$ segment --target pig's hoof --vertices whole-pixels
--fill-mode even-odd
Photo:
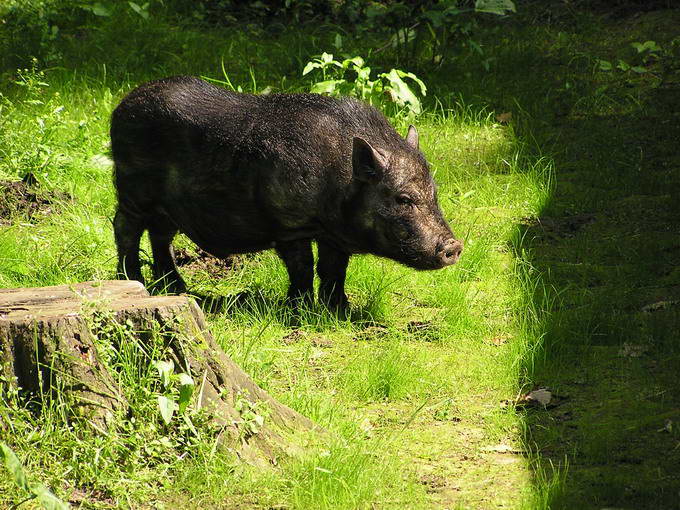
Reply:
[[[322,300],[324,306],[328,309],[330,313],[343,320],[349,317],[349,313],[350,309],[349,302],[346,296],[341,296],[343,297],[333,299],[333,298],[326,300]]]

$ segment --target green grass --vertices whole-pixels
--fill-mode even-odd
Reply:
[[[375,505],[430,508],[434,500],[422,477],[448,468],[446,458],[419,459],[419,435],[428,434],[438,450],[431,428],[442,423],[451,439],[464,440],[457,423],[473,423],[475,449],[499,441],[515,441],[519,418],[513,412],[497,410],[498,403],[517,394],[517,368],[511,359],[524,345],[510,311],[515,293],[512,255],[506,246],[519,218],[535,215],[550,189],[550,163],[528,156],[512,130],[494,123],[492,115],[458,106],[423,116],[418,122],[424,151],[432,164],[446,217],[466,243],[466,255],[457,267],[435,273],[419,272],[370,256],[352,258],[347,285],[353,308],[349,320],[339,320],[320,307],[302,311],[301,337],[293,344],[282,341],[291,334],[290,314],[282,305],[287,283],[286,271],[273,252],[243,258],[226,277],[216,280],[201,272],[185,273],[192,290],[226,297],[226,309],[209,316],[212,331],[225,350],[269,393],[329,429],[336,439],[323,449],[284,463],[277,471],[257,472],[214,448],[214,440],[207,431],[184,452],[176,437],[161,428],[153,402],[153,372],[140,373],[135,358],[119,353],[121,381],[137,414],[134,425],[121,417],[115,432],[101,436],[66,427],[58,405],[38,416],[14,414],[22,401],[2,401],[3,413],[21,430],[5,438],[27,465],[27,469],[63,498],[82,499],[95,506],[136,506],[153,500],[171,505],[189,501],[209,506],[225,500],[261,506],[281,504],[298,508],[354,508]],[[150,77],[127,62],[123,81],[113,81],[112,70],[93,63],[76,73],[65,68],[44,71],[38,61],[19,77],[23,85],[6,87],[5,97],[3,178],[17,178],[31,170],[45,190],[63,190],[70,195],[54,204],[55,212],[30,222],[18,218],[1,232],[4,238],[0,277],[3,286],[34,286],[112,277],[115,264],[111,222],[115,202],[106,155],[108,117],[116,102],[131,86]],[[452,500],[461,506],[496,497],[473,483]],[[171,55],[157,74],[188,72],[212,74],[197,55],[190,70],[178,65]],[[243,81],[246,90],[283,82],[264,68],[256,83]],[[498,468],[481,456],[476,460],[476,477],[490,468],[511,489]],[[188,44],[195,53],[205,43],[184,32],[170,44]],[[19,498],[8,479],[2,480],[6,504]],[[285,85],[290,91],[306,88],[294,74]],[[248,42],[237,32],[226,46],[233,49]],[[167,35],[143,34],[149,44],[161,44]],[[521,476],[527,466],[519,457],[511,470]],[[492,344],[495,337],[508,339],[502,346]],[[265,47],[249,44],[259,56]],[[446,441],[456,455],[461,447]],[[96,36],[107,41],[106,28]]]
[[[592,69],[594,60],[624,53],[623,35],[599,40],[597,30],[607,23],[583,12],[578,30],[565,19],[533,29],[518,21],[485,36],[486,51],[496,59],[491,73],[466,54],[441,68],[417,70],[434,95],[417,122],[422,147],[435,175],[445,216],[466,247],[458,265],[437,272],[418,272],[373,256],[352,257],[346,286],[352,305],[349,319],[339,319],[318,306],[303,311],[297,328],[283,303],[287,285],[285,268],[273,251],[242,257],[220,279],[202,270],[183,270],[192,291],[224,298],[224,307],[206,312],[212,333],[226,352],[274,397],[330,430],[329,442],[263,471],[244,464],[216,445],[216,432],[206,423],[196,435],[163,426],[155,406],[160,384],[148,361],[162,357],[162,352],[142,353],[135,349],[111,354],[135,417],[117,416],[109,434],[70,425],[59,391],[42,406],[18,393],[0,392],[0,439],[15,451],[30,475],[60,497],[88,508],[146,507],[347,508],[595,508],[643,502],[645,495],[665,503],[671,484],[653,476],[655,466],[669,477],[675,456],[655,465],[652,457],[672,448],[678,431],[657,432],[667,420],[677,421],[677,396],[669,394],[677,365],[677,313],[673,307],[652,313],[640,311],[645,304],[675,300],[677,245],[662,228],[678,216],[671,194],[678,181],[663,160],[673,155],[659,142],[652,157],[637,157],[635,122],[657,97],[656,119],[670,99],[653,91],[644,77],[603,74]],[[248,91],[308,89],[300,74],[309,57],[332,47],[333,26],[268,33],[253,25],[258,41],[244,30],[204,26],[159,15],[149,24],[122,8],[111,17],[64,24],[48,47],[28,41],[23,49],[0,37],[6,49],[0,76],[12,77],[0,86],[0,179],[18,180],[31,171],[45,192],[60,191],[48,214],[16,215],[0,225],[0,287],[40,286],[114,277],[115,253],[111,224],[115,203],[108,152],[108,118],[117,101],[135,85],[158,76],[187,73],[224,80],[223,64],[233,85]],[[557,408],[517,410],[509,403],[533,387],[546,385],[566,400]],[[0,506],[14,505],[25,497],[7,473],[0,470]],[[374,40],[344,38],[349,53],[366,55]],[[646,347],[641,359],[617,355],[625,342]],[[570,230],[565,220],[586,213],[596,218]],[[514,115],[508,126],[496,121],[496,114],[509,111]],[[368,63],[377,68],[391,61],[388,54]],[[653,38],[649,27],[639,26],[640,37]],[[118,37],[119,24],[129,27],[129,37]],[[645,454],[645,438],[659,444]],[[191,249],[191,242],[180,236],[176,244]]]

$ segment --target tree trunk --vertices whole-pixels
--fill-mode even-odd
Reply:
[[[0,290],[0,376],[0,392],[5,391],[7,384],[16,384],[39,399],[58,391],[68,402],[74,419],[84,419],[96,428],[106,428],[114,414],[129,412],[128,403],[113,371],[106,363],[106,349],[120,349],[125,341],[139,343],[145,347],[160,334],[165,348],[164,361],[173,361],[176,372],[185,372],[193,378],[199,397],[195,405],[207,410],[216,424],[224,429],[223,443],[252,463],[275,462],[279,455],[299,450],[311,431],[319,430],[311,421],[278,402],[259,387],[219,348],[207,328],[203,314],[192,299],[182,296],[151,297],[141,283],[132,281],[104,281],[40,288]],[[264,409],[264,424],[255,428],[244,428],[244,401],[246,409]],[[127,336],[111,334],[117,326],[128,332]]]

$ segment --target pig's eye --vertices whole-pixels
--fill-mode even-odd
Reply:
[[[410,206],[414,204],[414,202],[410,196],[403,194],[396,196],[395,200],[398,205],[405,206]]]

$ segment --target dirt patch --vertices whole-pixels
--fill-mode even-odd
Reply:
[[[220,258],[216,257],[198,247],[193,250],[182,248],[175,248],[175,257],[177,266],[192,271],[197,271],[204,272],[214,278],[222,277],[233,268],[235,264],[235,257]]]
[[[417,340],[431,342],[439,340],[440,336],[438,330],[437,325],[430,321],[424,321],[412,320],[406,326],[406,332],[412,337]]]
[[[30,175],[22,181],[10,181],[0,180],[0,225],[7,225],[17,218],[23,218],[31,221],[40,216],[45,216],[53,213],[55,202],[72,199],[67,193],[52,191],[41,190],[33,177]]]

